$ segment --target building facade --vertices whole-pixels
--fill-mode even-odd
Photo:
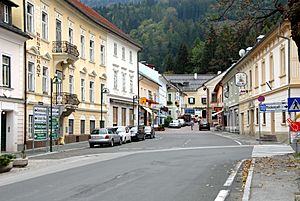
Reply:
[[[0,107],[1,117],[0,126],[1,124],[0,152],[14,152],[23,149],[24,141],[24,105],[25,101],[24,96],[24,42],[30,38],[29,36],[20,29],[16,28],[14,23],[18,20],[13,18],[13,14],[19,5],[9,0],[4,1],[0,1],[0,42],[1,46],[0,53],[0,64],[1,68],[0,75]]]

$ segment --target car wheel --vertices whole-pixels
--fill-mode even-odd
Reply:
[[[92,144],[90,144],[90,148],[94,148],[94,145]]]
[[[146,138],[145,134],[143,137],[143,140],[147,139]]]
[[[110,146],[113,147],[114,145],[114,143],[113,138],[110,143]]]

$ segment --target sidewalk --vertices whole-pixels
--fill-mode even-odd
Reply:
[[[261,144],[257,141],[248,137],[226,132],[213,132],[220,135],[239,141],[243,144],[247,144],[254,145],[252,156],[255,162],[253,168],[253,172],[248,172],[248,179],[250,182],[248,191],[249,197],[244,198],[243,201],[295,201],[295,194],[299,194],[300,190],[300,158],[294,158],[293,154],[291,154],[292,150],[291,146],[287,145],[282,145],[278,143],[261,142]]]

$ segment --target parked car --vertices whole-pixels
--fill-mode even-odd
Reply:
[[[153,127],[151,126],[145,126],[145,133],[146,137],[149,137],[150,139],[155,138],[155,132]]]
[[[202,131],[200,130],[205,129],[210,130],[210,126],[207,120],[205,119],[203,119],[199,121],[199,131]]]
[[[172,120],[169,125],[170,128],[181,128],[181,122],[180,124],[179,120]]]
[[[131,135],[129,131],[129,128],[126,126],[118,126],[114,127],[116,129],[116,133],[121,136],[121,141],[122,143],[131,142]]]
[[[179,123],[180,121],[181,127],[183,127],[187,125],[184,119],[178,119]]]
[[[136,126],[135,126],[130,129],[131,139],[134,140],[145,140],[145,126],[140,125],[139,128]]]
[[[118,135],[115,131],[117,130],[114,128],[95,128],[91,133],[91,139],[90,137],[89,142],[90,148],[92,148],[96,145],[98,145],[102,146],[105,144],[106,144],[112,147],[115,145],[113,144],[117,144],[121,145],[122,144],[120,135]]]

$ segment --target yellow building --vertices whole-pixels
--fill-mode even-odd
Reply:
[[[15,0],[20,6],[19,11],[13,14],[20,18],[25,18],[25,24],[18,24],[18,26],[27,32],[33,39],[27,42],[26,47],[26,54],[27,66],[26,70],[27,104],[26,114],[27,122],[27,144],[28,148],[32,147],[32,141],[39,140],[34,146],[44,146],[45,142],[44,130],[37,135],[34,127],[40,108],[49,108],[51,101],[51,84],[53,87],[53,112],[55,120],[56,112],[60,114],[59,122],[53,122],[53,127],[57,123],[59,124],[55,131],[60,136],[65,136],[65,140],[68,142],[87,140],[89,134],[93,128],[100,126],[101,112],[103,120],[107,117],[106,97],[103,98],[103,107],[101,107],[101,87],[106,85],[107,77],[106,73],[107,55],[107,32],[111,33],[124,40],[134,43],[129,37],[111,23],[91,9],[77,0],[25,0],[25,5],[23,5],[23,0]]]

